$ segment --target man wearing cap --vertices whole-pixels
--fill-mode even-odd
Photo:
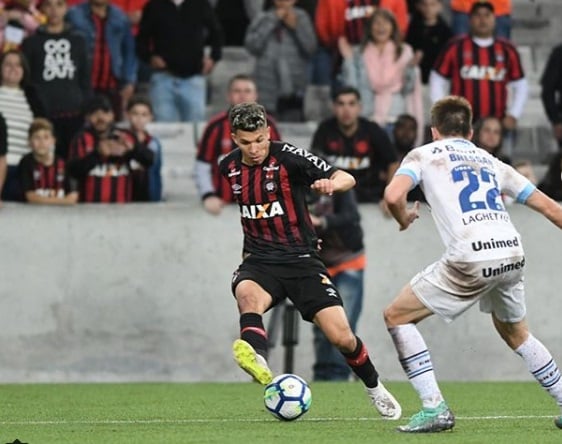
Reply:
[[[431,99],[433,103],[449,94],[465,97],[472,106],[475,120],[493,115],[501,120],[505,131],[511,131],[516,128],[517,120],[521,117],[528,95],[528,86],[516,48],[507,40],[494,37],[495,19],[493,4],[488,1],[474,3],[470,11],[470,34],[451,41],[440,54],[430,74],[429,82]],[[509,108],[507,104],[509,88],[512,99]]]

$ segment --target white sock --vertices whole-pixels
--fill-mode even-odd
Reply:
[[[530,333],[527,340],[514,351],[522,357],[531,373],[541,385],[556,401],[562,410],[562,381],[560,371],[552,356],[546,347]]]
[[[406,374],[421,400],[424,407],[431,408],[437,407],[443,400],[443,398],[436,380],[429,352],[423,338],[414,324],[409,323],[388,329],[394,343],[401,364]]]

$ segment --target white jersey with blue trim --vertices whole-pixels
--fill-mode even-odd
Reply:
[[[502,194],[507,194],[523,204],[535,189],[534,185],[517,171],[466,139],[451,138],[436,141],[414,149],[404,158],[395,175],[407,175],[411,177],[415,185],[420,185],[425,195],[440,235],[447,249],[444,258],[452,261],[465,262],[472,262],[520,256],[524,254],[520,236],[511,221],[502,199]]]

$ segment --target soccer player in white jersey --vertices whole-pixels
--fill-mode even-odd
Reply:
[[[419,184],[424,192],[446,250],[442,258],[417,274],[400,292],[396,298],[384,311],[384,318],[404,370],[422,402],[423,409],[411,418],[409,423],[398,428],[402,432],[437,432],[450,429],[455,425],[455,417],[444,400],[436,380],[429,351],[415,324],[435,313],[449,323],[478,301],[482,312],[490,313],[495,327],[502,338],[525,362],[531,374],[556,401],[562,412],[562,383],[560,371],[551,354],[542,343],[530,333],[525,318],[523,272],[525,261],[521,239],[502,203],[501,194],[505,193],[542,214],[562,230],[562,207],[533,186],[525,177],[470,142],[472,134],[472,111],[467,99],[449,95],[433,105],[431,112],[433,142],[412,150],[404,159],[385,191],[385,200],[401,231],[407,229],[418,216],[419,203],[408,206],[406,199],[408,191]],[[562,429],[562,415],[555,417],[555,425]]]

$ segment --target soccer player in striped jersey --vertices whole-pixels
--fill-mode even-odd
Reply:
[[[318,239],[308,211],[306,197],[310,190],[329,195],[351,189],[355,183],[352,175],[336,168],[304,149],[279,141],[270,141],[265,109],[257,103],[243,103],[232,108],[229,115],[233,138],[238,148],[226,156],[219,165],[221,174],[227,179],[240,209],[244,238],[242,263],[234,273],[232,287],[240,315],[240,338],[233,343],[234,356],[239,366],[261,384],[270,383],[273,375],[267,364],[268,343],[262,317],[263,313],[288,298],[307,321],[316,323],[331,343],[339,349],[354,372],[364,383],[373,404],[384,419],[398,419],[401,415],[401,407],[383,385],[363,343],[352,331],[342,306],[341,298],[317,252]]]
[[[231,130],[228,115],[228,110],[221,112],[210,118],[198,145],[194,174],[196,185],[205,210],[212,214],[220,214],[224,205],[233,202],[233,195],[228,183],[220,174],[218,170],[218,163],[224,156],[237,147],[231,137]],[[245,102],[255,102],[258,98],[257,87],[252,77],[246,74],[236,74],[229,80],[227,96],[229,107]],[[280,134],[272,117],[267,115],[268,123],[271,130],[271,139],[280,140]]]
[[[414,149],[407,154],[385,192],[385,200],[401,231],[406,229],[417,219],[419,202],[409,207],[405,198],[409,190],[419,183],[432,210],[432,215],[446,249],[442,258],[419,273],[404,287],[393,302],[384,311],[385,322],[396,347],[403,369],[420,397],[423,407],[407,424],[397,429],[402,432],[437,432],[450,429],[455,425],[454,416],[445,401],[437,384],[428,348],[415,324],[435,313],[449,323],[479,301],[481,311],[491,314],[494,326],[506,344],[524,360],[529,371],[557,403],[562,413],[562,382],[559,368],[547,348],[530,333],[525,317],[526,313],[523,274],[525,259],[521,238],[511,221],[501,198],[504,193],[535,210],[562,229],[562,207],[540,191],[527,179],[512,168],[472,143],[472,111],[467,99],[456,96],[449,96],[435,103],[431,111],[433,142]],[[555,424],[562,429],[562,415],[555,418]]]
[[[484,117],[494,116],[502,120],[505,130],[514,130],[523,111],[528,93],[528,86],[517,50],[508,40],[494,37],[495,19],[493,5],[486,1],[474,3],[470,12],[470,35],[460,37],[452,40],[439,55],[430,74],[430,95],[433,102],[449,94],[463,96],[472,104],[474,122]],[[508,87],[513,95],[508,109]]]
[[[67,176],[65,160],[55,155],[55,146],[54,127],[49,120],[42,118],[37,118],[32,121],[28,131],[29,145],[33,151],[23,156],[18,166],[18,173],[24,198],[28,203],[54,205],[74,205],[78,200],[77,182]]]

